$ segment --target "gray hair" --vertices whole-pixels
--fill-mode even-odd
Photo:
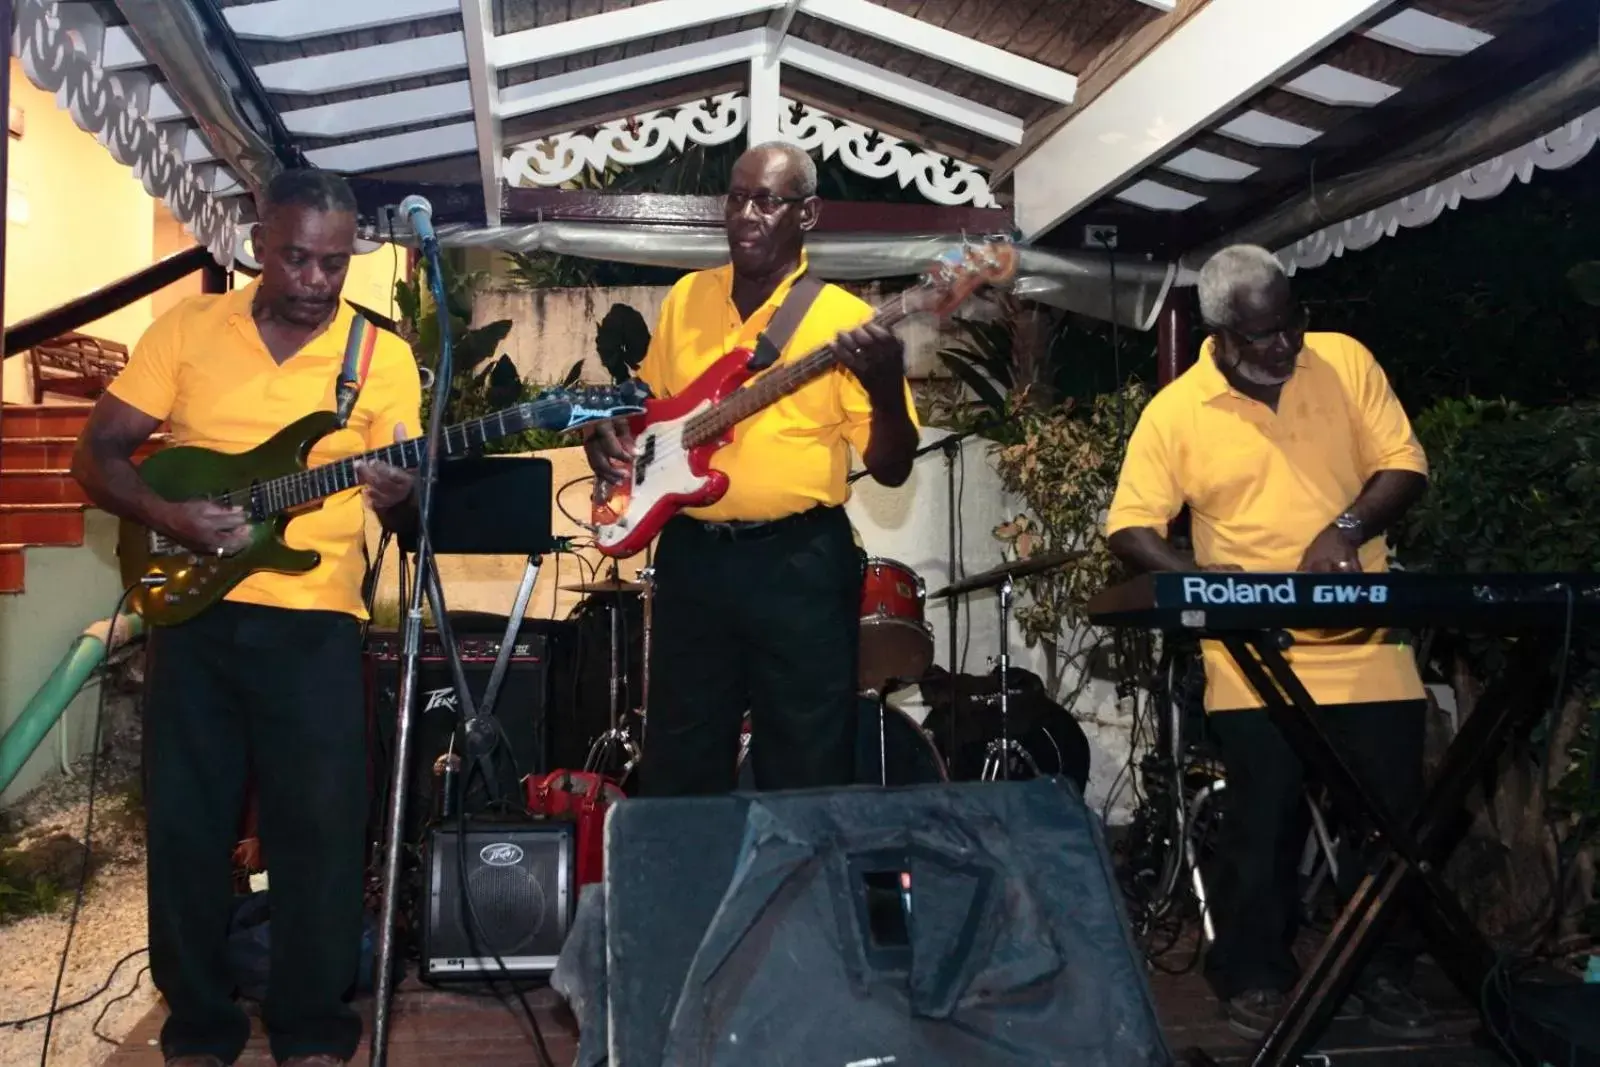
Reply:
[[[817,195],[818,185],[818,172],[816,164],[807,151],[793,142],[784,140],[771,140],[753,146],[748,150],[748,154],[761,153],[775,153],[784,156],[793,168],[798,184],[797,195],[808,197]]]
[[[1209,326],[1227,328],[1233,326],[1235,299],[1242,292],[1259,292],[1286,278],[1286,271],[1277,257],[1265,248],[1252,245],[1234,245],[1222,249],[1209,258],[1199,272],[1196,285],[1202,320]]]

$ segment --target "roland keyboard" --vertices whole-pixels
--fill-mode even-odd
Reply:
[[[1220,632],[1278,629],[1441,628],[1481,632],[1518,632],[1533,629],[1559,630],[1600,619],[1600,576],[1579,574],[1516,574],[1442,575],[1405,572],[1347,575],[1302,573],[1174,572],[1145,575],[1098,592],[1088,603],[1088,617],[1094,625]]]

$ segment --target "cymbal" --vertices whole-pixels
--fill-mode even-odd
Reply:
[[[999,587],[1008,576],[1014,581],[1018,579],[1064,566],[1083,557],[1086,553],[1080,550],[1056,550],[1039,554],[1023,560],[1008,561],[996,567],[966,578],[929,595],[929,599],[943,599],[985,589]]]
[[[561,586],[561,590],[592,594],[615,594],[638,593],[644,592],[646,587],[641,583],[611,578],[600,581]]]

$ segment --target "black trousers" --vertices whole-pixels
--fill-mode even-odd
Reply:
[[[735,789],[741,719],[750,712],[752,769],[757,790],[844,786],[854,780],[857,730],[857,650],[863,562],[842,507],[816,508],[747,533],[723,534],[682,516],[663,529],[656,555],[650,687],[640,770],[641,793],[652,796],[712,795]]]
[[[1214,712],[1207,719],[1207,729],[1220,747],[1227,777],[1222,797],[1223,822],[1207,881],[1216,937],[1204,963],[1207,978],[1217,996],[1224,1000],[1254,990],[1290,991],[1301,973],[1291,950],[1299,920],[1298,868],[1311,823],[1303,791],[1307,772],[1264,709]],[[1414,701],[1323,706],[1323,724],[1353,771],[1393,819],[1409,820],[1422,800],[1422,766],[1426,702]],[[1365,970],[1365,978],[1385,975],[1404,984],[1422,944],[1415,925],[1400,919]],[[1351,844],[1365,835],[1365,827],[1344,827],[1337,888],[1346,900],[1366,872],[1368,859]]]
[[[253,770],[257,788],[259,833],[270,880],[272,908],[269,989],[263,1012],[275,1058],[324,1053],[348,1060],[358,1047],[362,1023],[344,1001],[357,976],[362,930],[367,767],[358,621],[347,614],[290,610],[223,602],[186,624],[154,630],[149,638],[144,716],[144,786],[148,825],[148,919],[151,973],[171,1012],[160,1037],[165,1057],[208,1053],[232,1063],[249,1039],[248,1019],[236,1003],[225,948],[233,896],[231,855],[237,839],[247,778]]]

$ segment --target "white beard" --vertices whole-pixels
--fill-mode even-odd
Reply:
[[[1274,375],[1258,366],[1237,358],[1231,369],[1239,378],[1253,385],[1261,387],[1276,387],[1285,384],[1293,374],[1293,365],[1283,375]]]

